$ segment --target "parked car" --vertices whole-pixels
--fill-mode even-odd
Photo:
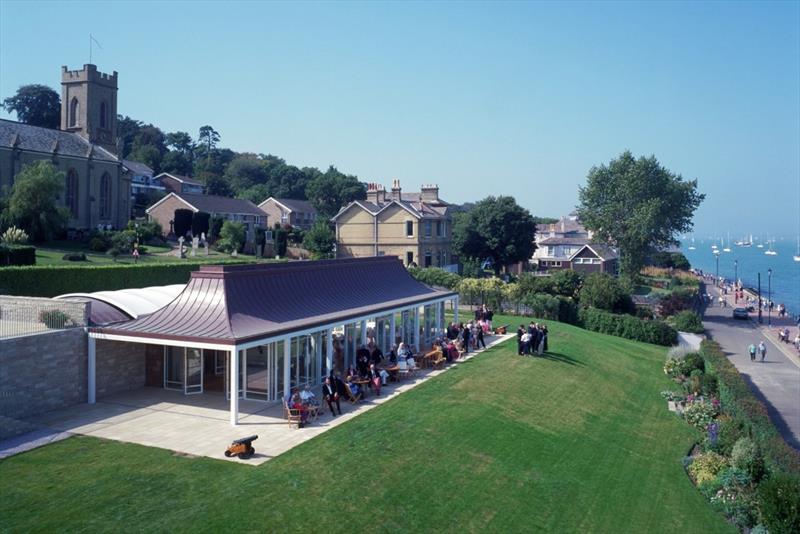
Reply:
[[[739,307],[734,309],[732,314],[734,319],[743,319],[745,320],[749,318],[749,315],[747,309]]]

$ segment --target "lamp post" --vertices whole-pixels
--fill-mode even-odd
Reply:
[[[770,267],[768,270],[768,301],[767,305],[768,309],[768,327],[771,326],[771,310],[772,306],[771,295],[771,280],[772,270]]]
[[[762,314],[761,285],[760,287],[761,280],[761,276],[759,271],[758,276],[758,320],[759,324],[763,323]]]
[[[735,273],[734,284],[734,294],[735,304],[738,304],[738,260],[734,260]]]
[[[716,261],[716,271],[715,282],[715,286],[719,287],[719,258],[720,254],[719,250],[715,250],[714,253]]]

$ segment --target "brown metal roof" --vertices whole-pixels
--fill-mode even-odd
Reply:
[[[193,272],[185,289],[174,301],[153,313],[128,322],[92,329],[92,332],[150,338],[228,344],[235,344],[283,334],[384,311],[454,294],[433,289],[415,280],[396,257],[374,257],[368,258],[264,264],[201,266],[199,271]]]

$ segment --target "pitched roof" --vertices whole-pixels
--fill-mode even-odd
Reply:
[[[260,209],[249,200],[243,199],[191,193],[180,193],[172,192],[145,210],[148,213],[170,197],[176,197],[198,211],[210,213],[224,213],[266,216],[265,212]]]
[[[537,233],[548,234],[552,231],[558,234],[567,233],[587,233],[587,231],[583,225],[578,221],[563,217],[555,223],[537,224]]]
[[[448,292],[433,289],[415,280],[396,257],[367,257],[369,258],[242,265],[205,265],[195,272],[181,294],[171,303],[151,314],[128,322],[92,329],[93,333],[121,335],[151,339],[167,339],[191,342],[209,342],[233,345],[285,334],[390,310],[452,295]]]
[[[184,184],[203,186],[204,184],[196,180],[186,176],[180,175],[164,172],[163,172],[158,175],[155,178],[169,177],[181,183],[186,183]]]
[[[278,198],[270,197],[258,205],[263,206],[267,201],[272,200],[278,203],[293,212],[312,213],[316,213],[316,210],[310,202],[305,200]]]
[[[131,160],[124,160],[123,158],[122,162],[124,167],[132,172],[137,175],[142,175],[153,176],[154,171],[150,167],[143,163]]]
[[[618,258],[618,254],[613,249],[607,245],[598,243],[589,243],[580,248],[580,249],[570,256],[570,261],[579,255],[584,249],[588,249],[594,253],[599,258],[604,261],[613,260]]]
[[[571,245],[584,245],[589,243],[590,241],[588,237],[580,236],[574,237],[549,237],[538,241],[537,244],[538,246]]]
[[[377,204],[364,200],[356,200],[351,202],[339,210],[339,211],[331,220],[335,221],[338,217],[354,205],[360,206],[374,216],[393,205],[399,206],[407,211],[416,218],[428,218],[437,219],[446,217],[449,209],[451,209],[449,205],[433,205],[425,203],[421,204],[415,204],[404,199],[405,200],[389,200],[383,203]]]
[[[0,118],[0,147],[12,149],[13,148],[52,155],[60,155],[85,158],[91,157],[96,160],[115,162],[119,161],[115,155],[98,145],[94,145],[76,133],[30,125]]]

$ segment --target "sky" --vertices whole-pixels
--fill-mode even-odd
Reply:
[[[451,202],[475,201],[489,195],[510,195],[537,216],[561,216],[573,210],[589,170],[629,149],[636,155],[655,155],[664,166],[687,179],[696,179],[706,199],[695,215],[695,235],[783,235],[792,240],[800,231],[800,2],[593,2],[589,3],[329,2],[14,2],[0,0],[0,99],[12,95],[21,84],[42,83],[58,89],[62,64],[74,69],[89,61],[89,33],[103,46],[93,50],[93,61],[102,72],[119,71],[119,112],[169,131],[188,131],[195,137],[200,126],[211,124],[222,136],[222,145],[236,150],[278,155],[296,166],[336,167],[365,181],[389,185],[397,177],[405,190],[418,190],[421,184],[439,184],[441,197]]]

